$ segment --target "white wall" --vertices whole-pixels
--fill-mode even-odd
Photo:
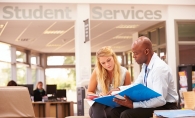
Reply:
[[[148,4],[152,5],[152,4],[156,5],[160,4],[158,5],[195,5],[195,1],[193,0],[163,0],[161,1],[157,0],[0,0],[0,2],[15,3],[13,2],[24,3],[86,3],[91,4],[89,3],[96,4]]]

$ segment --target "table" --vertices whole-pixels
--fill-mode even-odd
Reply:
[[[59,101],[56,101],[52,102],[32,102],[33,107],[35,114],[36,117],[50,117],[63,118],[67,116],[74,116],[73,107],[73,102],[71,101],[72,102],[62,101],[63,102]]]

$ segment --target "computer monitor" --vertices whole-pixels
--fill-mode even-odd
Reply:
[[[59,89],[58,91],[57,89],[57,93],[56,97],[59,98],[64,98],[65,97],[66,99],[66,89]]]
[[[27,87],[29,92],[30,96],[33,96],[33,86],[35,85],[31,84],[20,84],[17,86],[20,86]]]
[[[57,85],[46,85],[46,90],[48,95],[49,94],[56,95]]]

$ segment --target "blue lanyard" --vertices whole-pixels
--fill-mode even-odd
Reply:
[[[147,75],[148,77],[147,69],[147,65],[145,68],[145,74],[144,79],[144,83],[147,87]]]

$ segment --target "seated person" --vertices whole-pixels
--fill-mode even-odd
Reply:
[[[46,94],[45,90],[43,88],[43,83],[42,82],[38,82],[37,87],[36,91],[35,89],[34,92],[34,101],[42,101],[42,96],[43,98]]]
[[[88,98],[91,99],[93,99],[89,96],[92,95],[96,96],[96,94],[101,95],[99,96],[104,96],[109,94],[111,89],[113,89],[123,85],[129,85],[131,82],[130,74],[126,68],[121,66],[120,65],[118,61],[115,53],[111,48],[110,46],[106,46],[104,47],[103,47],[96,52],[96,67],[93,72],[89,83],[87,94],[88,94]],[[110,107],[96,102],[90,107],[89,114],[91,118],[110,118],[110,111],[113,109]]]
[[[17,83],[13,80],[12,80],[8,82],[7,86],[17,86]]]
[[[133,53],[133,57],[138,64],[142,64],[142,69],[138,77],[135,82],[135,84],[142,84],[160,94],[161,94],[161,96],[147,100],[138,102],[133,102],[130,98],[125,96],[125,100],[114,99],[115,102],[121,105],[120,107],[115,107],[111,112],[111,118],[149,118],[153,116],[154,109],[155,110],[161,110],[178,109],[177,104],[178,99],[178,95],[175,87],[174,86],[174,79],[173,79],[170,67],[154,53],[152,47],[152,43],[149,38],[145,37],[146,36],[142,36],[133,42],[131,49]],[[123,89],[128,88],[128,86],[122,86],[121,85],[120,90],[125,90]]]

